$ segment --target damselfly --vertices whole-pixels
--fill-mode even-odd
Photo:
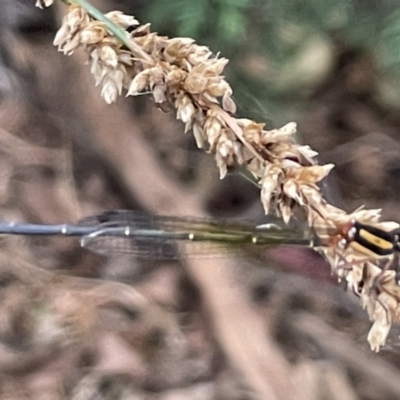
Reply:
[[[279,220],[270,218],[268,223],[260,224],[246,222],[237,222],[218,219],[151,216],[128,210],[111,211],[85,218],[75,224],[39,224],[0,222],[0,234],[43,236],[72,236],[79,237],[82,246],[100,254],[108,254],[114,252],[129,253],[141,258],[161,258],[168,259],[177,257],[175,244],[180,243],[185,244],[185,250],[190,254],[207,254],[219,251],[221,246],[225,249],[236,249],[242,245],[265,246],[272,246],[282,244],[310,246],[313,236],[308,228],[301,224],[292,224],[288,226]],[[204,242],[214,243],[208,246]]]
[[[119,252],[130,253],[142,258],[176,258],[176,250],[173,244],[182,243],[188,246],[187,252],[195,253],[196,243],[209,242],[228,248],[242,245],[271,246],[283,244],[309,246],[317,239],[311,230],[303,224],[294,224],[286,225],[280,220],[269,217],[268,223],[260,224],[255,223],[206,218],[191,218],[151,216],[128,210],[106,212],[85,218],[75,224],[39,224],[0,222],[0,234],[28,235],[39,236],[72,236],[79,237],[82,246],[100,254],[107,254],[111,252]],[[354,247],[367,257],[377,259],[390,256],[399,251],[399,231],[387,232],[376,227],[353,221],[344,225],[337,235],[340,240],[340,248]],[[202,245],[202,253],[207,253],[216,247],[208,248]]]

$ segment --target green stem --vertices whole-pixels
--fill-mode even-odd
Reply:
[[[101,12],[85,0],[61,0],[70,4],[76,4],[82,7],[92,18],[105,24],[107,30],[132,52],[133,55],[139,59],[144,59],[149,62],[152,61],[151,57],[146,53],[138,46],[127,37],[126,31],[114,23],[109,19]]]

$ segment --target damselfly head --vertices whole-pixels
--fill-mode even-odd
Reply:
[[[354,225],[348,230],[347,235],[347,240],[349,240],[347,241],[354,240],[357,232],[357,229]]]
[[[341,224],[337,226],[335,230],[331,232],[327,245],[331,247],[337,247],[342,250],[346,249],[349,243],[353,241],[356,235],[357,231],[354,219],[349,221]]]

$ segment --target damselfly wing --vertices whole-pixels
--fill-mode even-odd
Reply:
[[[232,221],[208,218],[189,218],[158,216],[150,216],[127,210],[120,210],[107,212],[80,220],[79,226],[94,227],[93,232],[83,236],[80,241],[83,247],[100,254],[121,253],[127,253],[139,258],[149,259],[174,259],[179,257],[176,245],[178,243],[185,256],[215,256],[226,253],[240,253],[246,247],[272,246],[281,244],[302,245],[309,245],[312,237],[308,228],[301,224],[287,226],[277,219],[269,218],[268,222],[261,225],[254,222]]]

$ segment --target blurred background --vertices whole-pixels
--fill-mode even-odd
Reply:
[[[240,256],[182,258],[179,262],[139,260],[123,255],[100,256],[83,249],[71,238],[0,237],[0,399],[202,400],[215,399],[342,399],[400,399],[400,340],[394,328],[386,347],[378,354],[371,353],[366,339],[371,324],[354,295],[336,282],[324,260],[309,249],[281,247],[256,254],[248,252]],[[187,217],[206,214],[216,218],[264,220],[258,189],[234,173],[220,182],[212,156],[197,150],[193,138],[171,114],[161,113],[148,97],[121,98],[111,107],[104,104],[85,63],[88,57],[79,51],[70,58],[58,53],[52,42],[66,7],[59,1],[47,11],[34,8],[34,0],[0,0],[0,219],[42,223],[74,222],[105,210],[130,209],[147,213]],[[383,208],[383,219],[400,221],[400,143],[400,1],[394,0],[119,0],[92,0],[92,4],[104,12],[119,9],[151,25],[161,35],[190,37],[230,60],[225,72],[239,109],[237,115],[265,123],[267,128],[279,127],[290,121],[298,122],[298,141],[320,152],[319,161],[337,165],[322,187],[328,201],[350,212],[364,203],[368,208]]]

